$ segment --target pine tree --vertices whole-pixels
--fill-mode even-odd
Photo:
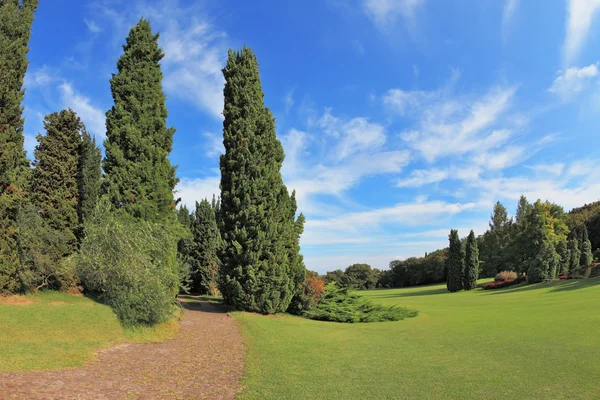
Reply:
[[[77,180],[79,153],[81,148],[84,125],[76,114],[71,109],[47,115],[44,121],[46,132],[44,136],[38,135],[38,144],[34,151],[35,160],[32,175],[32,201],[38,209],[42,217],[52,229],[63,232],[67,235],[69,248],[74,251],[76,244],[76,233],[78,229],[78,217],[77,213],[78,197],[78,184]]]
[[[568,242],[569,258],[569,270],[571,270],[579,267],[580,265],[581,251],[579,247],[579,242],[576,237],[572,237]]]
[[[79,153],[77,181],[78,187],[78,201],[77,210],[79,225],[78,240],[82,239],[84,223],[93,212],[97,204],[100,195],[102,171],[101,170],[101,161],[102,157],[101,150],[96,144],[95,139],[83,128],[82,135],[82,142]]]
[[[300,289],[299,278],[304,272],[296,243],[303,224],[304,217],[295,218],[295,202],[283,183],[280,171],[284,157],[283,147],[276,137],[274,119],[269,109],[264,106],[263,95],[256,58],[253,52],[246,47],[240,51],[229,51],[227,65],[223,71],[226,83],[224,90],[224,138],[225,154],[221,156],[221,195],[220,224],[223,241],[221,277],[221,290],[226,302],[237,308],[266,313],[285,312],[294,294]]]
[[[447,272],[447,289],[451,292],[456,292],[461,290],[463,286],[464,255],[462,245],[457,230],[452,229],[449,236],[449,249],[448,256],[446,260]]]
[[[466,242],[465,249],[465,262],[463,278],[463,290],[473,290],[476,286],[477,280],[479,276],[479,253],[476,239],[473,230],[471,230]]]
[[[593,256],[591,243],[588,237],[587,228],[584,226],[582,229],[581,252],[580,261],[580,265],[587,266],[593,263]]]
[[[175,175],[175,169],[167,158],[172,148],[174,128],[167,128],[166,121],[168,113],[165,103],[166,99],[162,89],[162,76],[160,61],[165,55],[158,45],[158,35],[153,35],[149,21],[142,19],[130,32],[123,48],[124,52],[117,64],[118,73],[111,78],[111,90],[115,105],[107,113],[107,138],[105,142],[106,156],[103,163],[105,174],[105,188],[112,203],[118,208],[137,218],[153,221],[159,221],[172,213],[174,188],[177,182]]]
[[[220,233],[218,229],[215,216],[215,212],[208,201],[205,199],[198,203],[196,202],[195,216],[191,228],[193,241],[191,247],[191,267],[193,283],[192,289],[196,292],[202,294],[214,294],[217,287],[217,283],[220,263],[218,257],[218,253],[221,243]]]
[[[557,254],[559,255],[560,263],[558,270],[561,274],[566,274],[569,272],[570,258],[570,251],[568,247],[568,242],[565,240],[561,240],[556,247]]]
[[[527,272],[527,282],[531,284],[541,282],[552,278],[556,271],[559,262],[559,257],[554,248],[554,247],[547,236],[540,246],[538,254],[534,259],[530,261],[530,265]]]
[[[0,293],[17,291],[22,289],[20,277],[22,267],[19,244],[19,213],[24,204],[28,181],[29,164],[24,147],[24,120],[22,114],[22,103],[24,96],[23,82],[28,65],[27,55],[32,23],[38,0],[0,0]]]

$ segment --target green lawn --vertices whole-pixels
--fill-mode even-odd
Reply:
[[[96,302],[86,297],[78,297],[56,292],[44,292],[37,295],[17,298],[17,302],[0,301],[0,371],[42,370],[68,367],[80,365],[93,358],[96,350],[119,342],[149,342],[165,340],[174,336],[178,329],[178,320],[173,320],[153,328],[123,329],[115,315],[108,306]]]
[[[486,291],[479,289],[469,292],[447,293],[444,285],[363,292],[364,296],[384,304],[396,304],[420,310],[418,317],[396,322],[365,324],[342,324],[314,321],[291,316],[269,317],[245,313],[235,313],[248,343],[247,368],[242,399],[574,399],[600,398],[600,278],[586,280],[566,281]]]

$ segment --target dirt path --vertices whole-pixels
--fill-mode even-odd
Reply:
[[[45,372],[0,373],[0,399],[191,399],[233,399],[241,389],[240,382],[243,371],[243,359],[245,351],[242,336],[233,318],[227,315],[220,306],[207,302],[183,299],[185,310],[180,331],[174,340],[157,344],[129,344],[119,345],[100,352],[97,359],[81,367]]]

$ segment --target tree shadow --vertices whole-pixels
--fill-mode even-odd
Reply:
[[[209,313],[214,313],[221,314],[230,312],[235,310],[233,308],[227,305],[223,304],[221,299],[210,296],[179,295],[180,303],[185,309],[192,311],[199,311]]]
[[[563,292],[572,291],[585,288],[594,286],[600,284],[600,277],[593,278],[581,279],[568,280],[563,284],[555,287],[551,292]]]
[[[407,297],[424,296],[448,293],[447,288],[443,287],[433,288],[427,290],[423,290],[421,286],[414,286],[416,287],[400,288],[402,291],[398,293],[383,293],[380,295],[373,295],[367,297],[370,299],[400,298]],[[388,289],[391,290],[398,290],[397,289]]]
[[[525,283],[507,288],[501,289],[490,290],[488,294],[493,295],[516,293],[521,293],[523,292],[551,288],[547,293],[553,293],[577,290],[593,286],[600,284],[600,277],[595,278],[577,279],[562,281],[552,281],[529,285]]]

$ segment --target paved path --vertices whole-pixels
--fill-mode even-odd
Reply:
[[[99,352],[97,359],[80,367],[45,372],[0,373],[0,399],[183,399],[234,399],[237,393],[241,391],[240,380],[243,373],[243,359],[245,352],[242,335],[234,319],[225,313],[219,305],[187,298],[182,301],[185,308],[180,331],[173,340],[156,344],[122,344]]]

